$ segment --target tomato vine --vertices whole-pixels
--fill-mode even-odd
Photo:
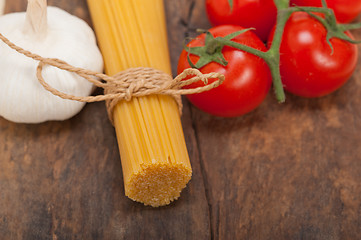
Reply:
[[[208,31],[206,34],[206,44],[203,48],[199,47],[195,48],[189,47],[185,49],[189,54],[193,54],[200,57],[197,63],[192,63],[188,57],[189,64],[193,67],[199,68],[210,62],[217,62],[223,65],[227,64],[222,55],[222,51],[223,47],[228,46],[253,54],[265,60],[269,67],[271,72],[276,99],[280,102],[285,102],[285,95],[280,72],[280,48],[284,29],[288,20],[294,12],[307,12],[312,17],[318,20],[327,30],[327,41],[332,51],[334,51],[329,39],[334,38],[338,38],[351,43],[359,43],[348,36],[345,31],[359,28],[361,27],[361,23],[351,24],[337,24],[333,10],[328,8],[325,0],[322,0],[322,7],[302,7],[294,6],[290,7],[290,0],[274,0],[277,10],[277,20],[271,45],[268,50],[264,52],[242,44],[232,41],[232,38],[240,34],[244,33],[244,30],[229,35],[225,37],[213,37]],[[325,17],[324,19],[313,13],[322,13]],[[233,0],[229,0],[229,3],[232,9],[233,4]]]

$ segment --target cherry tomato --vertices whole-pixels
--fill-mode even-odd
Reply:
[[[228,0],[206,0],[206,9],[208,17],[212,25],[215,26],[225,24],[230,24],[239,25],[246,28],[253,27],[256,29],[255,31],[258,36],[264,41],[266,41],[271,30],[276,20],[277,10],[273,0],[233,0],[233,6],[232,11]]]
[[[280,70],[283,84],[286,90],[296,95],[307,97],[320,97],[328,94],[338,89],[350,78],[356,67],[358,53],[356,45],[350,43],[336,38],[331,38],[330,41],[333,47],[333,54],[330,46],[326,40],[327,31],[321,23],[304,12],[295,12],[289,19],[285,27],[280,49],[281,56],[280,59]],[[351,37],[352,34],[345,32]],[[271,32],[270,40],[273,37]]]
[[[361,12],[361,0],[326,0],[328,7],[333,9],[337,19],[340,23],[347,23],[353,21]],[[312,6],[321,7],[322,5],[321,0],[291,0],[291,7],[293,3],[299,6]]]
[[[242,115],[251,111],[261,104],[269,91],[271,84],[271,75],[268,66],[263,59],[249,53],[244,52],[231,47],[225,46],[222,50],[223,56],[229,62],[226,66],[213,62],[207,64],[199,69],[203,73],[218,72],[225,75],[225,80],[220,86],[209,91],[197,94],[187,95],[190,102],[200,109],[213,115],[224,117],[233,117]],[[262,51],[267,51],[264,44],[253,32],[248,31],[232,39],[232,41],[238,42]],[[208,30],[215,37],[223,37],[231,33],[244,29],[243,27],[232,25],[221,25]],[[180,56],[178,64],[178,73],[180,73],[185,69],[190,67],[187,57],[187,52],[183,50]],[[190,42],[188,46],[193,47],[204,46],[205,42],[205,34],[202,34]],[[190,53],[190,60],[194,63],[198,62],[199,57]],[[200,81],[186,87],[193,88],[205,85]]]

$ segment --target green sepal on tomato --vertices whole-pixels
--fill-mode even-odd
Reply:
[[[252,54],[227,46],[219,48],[212,49],[214,54],[222,54],[224,58],[218,62],[210,62],[199,68],[202,73],[218,72],[224,74],[225,80],[221,85],[216,88],[206,92],[190,95],[186,95],[190,102],[198,108],[212,115],[224,117],[234,117],[243,115],[257,108],[263,101],[270,89],[272,81],[270,72],[266,62],[262,59]],[[244,30],[244,28],[234,25],[222,25],[209,29],[209,35],[204,33],[193,39],[181,53],[178,63],[178,74],[188,68],[192,67],[190,63],[195,64],[201,59],[195,54],[188,53],[187,49],[196,47],[198,51],[203,50],[199,47],[205,47],[206,37],[225,37],[235,32]],[[251,31],[247,31],[232,38],[232,41],[263,51],[267,50],[263,42]],[[195,88],[205,85],[200,81],[186,87],[188,88]]]
[[[293,94],[304,97],[321,97],[330,94],[344,85],[351,76],[356,68],[358,55],[358,50],[356,45],[347,41],[333,37],[327,42],[327,30],[323,24],[315,18],[304,12],[294,12],[286,23],[282,37],[280,49],[280,71],[283,85],[285,90]],[[352,39],[353,38],[350,32],[346,31],[345,34]],[[272,42],[273,34],[271,32],[269,44]]]

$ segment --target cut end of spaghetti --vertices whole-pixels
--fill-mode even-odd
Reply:
[[[157,163],[144,166],[142,168],[138,173],[134,173],[125,187],[126,195],[132,200],[143,203],[145,205],[149,205],[153,207],[158,207],[170,204],[174,200],[178,199],[182,190],[191,179],[192,169],[182,164],[176,164],[176,165],[161,163]]]

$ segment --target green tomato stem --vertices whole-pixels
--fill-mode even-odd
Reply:
[[[340,26],[344,31],[357,29],[361,28],[361,22],[357,23],[351,24],[340,24]]]
[[[219,42],[227,46],[233,47],[239,50],[243,50],[244,51],[252,54],[264,59],[265,58],[267,58],[267,56],[266,52],[263,52],[254,48],[229,40],[224,39],[220,39]]]
[[[274,0],[274,2],[278,11],[282,9],[285,9],[289,7],[290,1],[291,0]]]
[[[275,93],[276,99],[281,103],[285,101],[285,95],[283,85],[281,80],[280,69],[279,67],[280,63],[280,51],[279,51],[281,44],[284,28],[288,20],[292,13],[292,11],[288,8],[278,10],[277,18],[277,22],[272,42],[271,46],[266,53],[266,57],[262,59],[264,59],[268,65],[270,69],[273,81],[273,85]]]

